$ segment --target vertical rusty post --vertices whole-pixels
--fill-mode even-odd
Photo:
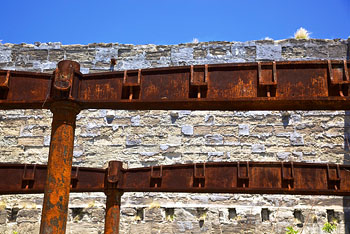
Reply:
[[[105,193],[107,197],[106,206],[105,221],[105,225],[104,234],[119,234],[120,212],[121,201],[121,197],[123,193],[121,190],[118,190],[118,185],[120,186],[122,184],[123,174],[122,162],[116,161],[110,161],[108,169],[106,171],[105,189]]]
[[[114,190],[116,191],[111,191],[105,195],[107,195],[106,207],[105,222],[105,229],[104,233],[107,234],[119,234],[120,213],[121,200],[122,192],[118,191]]]
[[[50,148],[47,169],[48,169],[45,187],[42,213],[41,220],[40,234],[64,234],[66,231],[66,227],[68,208],[71,179],[72,161],[73,156],[74,138],[76,120],[76,116],[80,110],[79,105],[64,98],[58,98],[63,97],[62,92],[70,92],[72,81],[72,76],[79,67],[78,63],[71,61],[64,61],[59,63],[55,73],[59,77],[54,80],[53,91],[57,93],[51,97],[56,101],[50,107],[53,114]]]

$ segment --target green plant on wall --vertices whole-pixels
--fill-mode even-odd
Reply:
[[[323,226],[322,230],[327,233],[331,233],[336,230],[337,225],[335,224],[337,223],[334,223],[326,222]]]
[[[287,228],[286,234],[295,234],[299,233],[299,231],[294,229],[294,228],[290,226],[288,227]]]

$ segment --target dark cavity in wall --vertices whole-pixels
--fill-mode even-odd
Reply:
[[[174,219],[174,208],[166,208],[165,211],[166,220],[169,221],[173,221]]]
[[[261,212],[261,214],[262,222],[267,221],[269,221],[270,217],[268,216],[270,216],[270,212],[267,208],[263,208]]]
[[[282,121],[284,127],[285,129],[288,125],[290,120],[291,114],[287,111],[281,111]]]
[[[327,221],[332,223],[336,222],[334,223],[339,223],[340,217],[339,218],[339,213],[334,211],[333,209],[329,209],[328,211],[327,209]],[[349,222],[350,220],[345,220],[345,222]]]
[[[114,118],[114,116],[111,116],[109,115],[105,117],[106,119],[107,124],[111,124],[113,122]]]
[[[237,217],[237,213],[235,208],[229,208],[228,211],[229,213],[229,217],[228,215],[229,220],[234,219]]]
[[[84,215],[83,208],[71,208],[73,221],[77,221],[82,220],[82,219]]]
[[[206,217],[207,213],[207,209],[199,208],[197,210],[197,217],[199,221],[199,226],[201,229],[204,225],[204,224]]]
[[[144,220],[144,208],[138,208],[136,211],[136,216],[137,218],[136,219],[140,221]]]
[[[297,226],[299,227],[303,227],[304,219],[304,215],[303,215],[301,210],[294,210],[293,215],[294,217],[298,222]]]
[[[19,210],[19,208],[12,208],[9,213],[8,216],[8,221],[11,222],[16,222]]]

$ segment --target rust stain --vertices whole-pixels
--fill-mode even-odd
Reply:
[[[113,191],[108,191],[106,192],[107,198],[106,207],[105,222],[105,226],[104,233],[107,234],[119,234],[120,213],[121,200],[122,192],[115,190],[111,190]]]
[[[76,115],[79,113],[80,109],[78,105],[72,102],[63,101],[61,102],[56,102],[51,105],[51,110],[53,114],[50,148],[48,161],[47,180],[45,187],[43,207],[41,221],[40,234],[64,234],[66,229],[66,224],[68,209],[71,176],[74,138]],[[68,74],[69,78],[73,72],[72,70],[76,64],[67,62],[61,64],[56,71],[56,72],[62,75]],[[57,89],[64,93],[67,86],[66,78],[63,83],[59,79],[56,83],[56,85],[64,84],[63,90]],[[62,94],[56,93],[59,97]]]

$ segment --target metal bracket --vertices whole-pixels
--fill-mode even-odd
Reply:
[[[249,179],[250,175],[249,170],[249,162],[247,162],[249,161],[245,162],[246,166],[246,175],[244,176],[241,175],[240,168],[240,162],[237,162],[237,186],[240,187],[244,187],[242,188],[249,187]]]
[[[61,100],[73,99],[76,95],[78,91],[79,85],[79,79],[82,75],[80,72],[80,64],[73,61],[65,60],[58,63],[56,69],[53,74],[53,79],[52,84],[50,88],[51,98]]]
[[[105,182],[104,191],[106,195],[110,195],[113,191],[114,190],[121,190],[117,188],[119,188],[122,186],[123,170],[123,163],[119,161],[111,161],[108,163],[108,167],[106,170],[106,175]]]
[[[294,163],[292,162],[290,162],[290,176],[286,176],[285,169],[284,171],[285,165],[284,167],[284,162],[282,162],[281,165],[282,184],[282,187],[286,187],[290,190],[292,188],[294,188]]]
[[[161,184],[163,173],[163,166],[161,166],[163,165],[159,166],[159,174],[157,175],[153,172],[155,171],[154,168],[156,167],[152,166],[151,165],[150,180],[150,186],[152,187],[156,187],[156,188],[161,186]]]
[[[8,70],[5,76],[3,76],[5,78],[1,78],[3,77],[1,75],[0,78],[0,100],[2,99],[6,99],[7,97],[8,92],[9,90],[10,70]]]
[[[343,96],[349,96],[349,92],[350,84],[349,74],[346,60],[343,60],[343,67],[333,68],[333,65],[331,60],[328,60],[328,69],[330,81],[331,85],[335,86],[339,86],[338,87],[339,96],[345,97]],[[347,93],[345,94],[344,95],[344,90]]]
[[[29,189],[33,187],[35,179],[36,165],[37,164],[31,165],[29,165],[25,164],[24,167],[22,178],[22,188],[27,189]],[[28,168],[31,167],[31,169]]]
[[[206,168],[206,164],[205,163],[201,163],[202,165],[202,173],[199,172],[199,164],[195,163],[194,163],[193,180],[193,187],[204,187],[205,185]]]
[[[328,188],[331,189],[337,190],[340,189],[340,184],[341,180],[339,164],[336,165],[336,177],[331,177],[330,171],[330,167],[328,163],[327,164],[327,176]]]
[[[208,64],[204,64],[204,75],[202,71],[196,72],[194,67],[192,64],[190,67],[190,89],[189,98],[199,98],[197,99],[205,98],[207,97],[208,83],[209,76],[208,75]],[[197,68],[196,66],[196,70],[199,69],[203,70],[201,69],[203,68]]]
[[[266,97],[274,97],[276,96],[277,76],[276,62],[274,60],[272,63],[272,72],[271,70],[262,70],[262,67],[261,62],[258,62],[258,80],[259,86],[265,89],[266,89]]]
[[[128,82],[128,71],[126,70],[125,69],[124,73],[122,88],[122,99],[129,99],[127,100],[139,99],[140,97],[141,76],[141,69],[138,69],[137,74],[137,81],[135,82]]]
[[[118,161],[110,161],[109,164],[107,171],[107,182],[109,183],[116,184],[120,181],[121,175],[122,163]]]
[[[71,178],[71,186],[69,187],[74,188],[78,187],[77,186],[78,180],[79,167],[72,167]],[[73,175],[73,171],[75,170],[75,172]]]

